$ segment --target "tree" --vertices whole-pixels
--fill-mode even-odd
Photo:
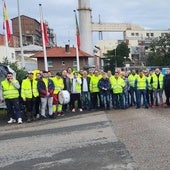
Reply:
[[[110,70],[114,71],[115,69],[115,67],[123,67],[125,65],[125,61],[124,57],[126,57],[128,62],[129,59],[128,58],[130,51],[127,45],[125,45],[127,44],[123,42],[119,44],[116,49],[114,49],[106,52],[108,53],[104,54],[105,57],[104,62],[104,71]]]
[[[147,65],[152,66],[165,66],[170,65],[170,34],[167,33],[160,37],[153,40],[150,45],[149,48],[150,51],[148,55],[147,61]]]
[[[16,79],[21,83],[23,79],[23,77],[24,79],[27,73],[28,72],[24,69],[26,68],[19,68],[18,64],[16,63],[18,62],[11,63],[10,60],[9,62],[7,58],[4,58],[2,62],[3,65],[10,66],[16,73]]]

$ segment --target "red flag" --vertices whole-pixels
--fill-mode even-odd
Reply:
[[[47,26],[45,22],[41,23],[41,31],[42,31],[45,33],[43,34],[44,36],[45,43],[46,47],[49,43],[49,41],[47,31]]]
[[[76,38],[78,50],[80,50],[80,35],[78,22],[77,18],[76,11],[74,11],[75,13],[76,27]]]
[[[8,12],[7,11],[5,1],[4,4],[4,10],[3,8],[4,16],[4,27],[6,30],[7,38],[8,42],[9,42],[11,35],[10,27],[8,19]]]

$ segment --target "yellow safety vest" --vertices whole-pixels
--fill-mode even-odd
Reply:
[[[147,78],[148,82],[148,89],[151,90],[152,90],[152,86],[150,82],[151,80],[151,76],[150,74]]]
[[[123,93],[123,89],[125,86],[125,81],[120,77],[119,76],[116,80],[116,78],[112,78],[111,81],[111,86],[114,94]]]
[[[3,93],[4,100],[5,99],[11,99],[18,98],[19,97],[19,93],[18,89],[16,89],[14,85],[6,79],[5,80],[1,82]],[[19,82],[17,80],[13,80],[15,82]]]
[[[64,89],[64,83],[62,78],[59,78],[59,79],[55,77],[52,79],[54,83],[54,94],[58,94],[60,91]]]
[[[135,85],[135,81],[138,76],[137,74],[133,75],[134,74],[130,74],[128,77],[129,83],[131,87],[134,87]]]
[[[100,76],[93,76],[92,78],[91,76],[90,85],[90,91],[93,92],[99,92],[98,83],[101,78]]]
[[[146,76],[143,75],[142,77],[138,76],[137,79],[137,89],[140,90],[146,90],[146,83],[147,79]]]
[[[157,76],[158,75],[154,74],[152,75],[153,81],[152,85],[153,89],[157,89],[158,85],[158,80],[160,85],[160,89],[164,88],[163,87],[163,81],[164,77],[163,74],[160,74],[159,77],[159,81]]]
[[[21,90],[21,97],[25,99],[26,98],[32,99],[31,98],[39,96],[37,85],[38,81],[34,79],[32,81],[32,88],[31,85],[31,80],[28,78],[27,78],[22,81]]]

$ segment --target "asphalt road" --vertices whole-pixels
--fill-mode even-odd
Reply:
[[[157,107],[154,109],[145,109],[143,108],[139,109],[131,108],[127,110],[111,111],[107,114],[108,119],[112,121],[114,132],[119,140],[124,144],[138,166],[139,170],[170,170],[170,108]]]
[[[136,170],[138,168],[131,155],[123,142],[119,140],[115,134],[114,129],[116,124],[112,123],[112,113],[116,114],[115,110],[108,113],[102,111],[100,112],[96,112],[83,114],[75,114],[75,116],[63,117],[59,119],[52,120],[38,121],[31,123],[26,123],[19,125],[17,124],[0,126],[0,169],[7,170],[71,170]]]

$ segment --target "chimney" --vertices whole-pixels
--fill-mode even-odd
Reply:
[[[66,44],[65,47],[65,52],[68,53],[70,52],[69,48],[69,44]]]

